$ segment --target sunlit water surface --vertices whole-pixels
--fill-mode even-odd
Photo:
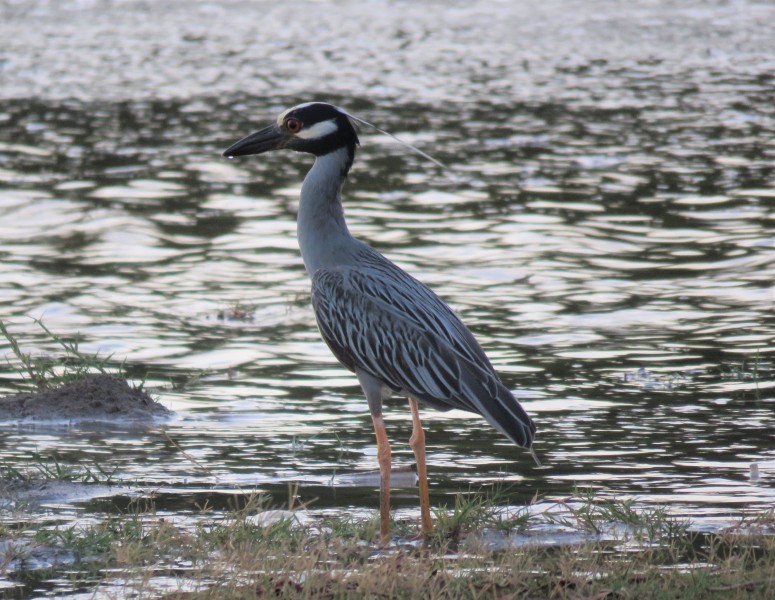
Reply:
[[[147,48],[131,37],[115,57],[93,41],[100,31],[111,33],[116,11],[139,39],[155,39],[166,21],[148,17],[133,3],[97,12],[88,3],[38,4],[35,10],[11,3],[4,8],[17,32],[5,68],[7,85],[0,107],[0,315],[27,352],[58,354],[58,347],[30,318],[67,337],[79,335],[81,351],[111,355],[177,414],[163,430],[6,426],[0,429],[0,462],[20,469],[35,452],[71,464],[99,464],[136,489],[157,489],[159,509],[186,514],[205,504],[224,508],[235,491],[257,489],[285,501],[289,482],[302,482],[298,494],[315,508],[357,511],[377,506],[376,484],[352,485],[352,475],[377,468],[368,408],[353,376],[336,364],[316,330],[295,237],[296,197],[310,157],[285,152],[227,162],[219,151],[290,105],[313,97],[333,101],[430,152],[452,168],[446,173],[368,128],[344,194],[351,230],[436,290],[476,333],[501,375],[537,422],[542,469],[473,414],[425,412],[433,504],[445,503],[456,493],[506,482],[515,505],[539,495],[559,499],[579,488],[661,504],[694,519],[735,518],[775,502],[774,359],[775,347],[775,106],[767,7],[659,10],[650,4],[626,15],[605,1],[598,12],[544,5],[531,20],[507,2],[493,14],[485,4],[454,8],[372,5],[370,9],[338,7],[317,4],[323,56],[297,41],[315,17],[275,7],[262,17],[292,28],[262,39],[260,23],[230,13],[238,3],[211,3],[169,20],[179,25],[167,46],[143,61]],[[405,401],[396,399],[386,416],[397,465],[408,465],[411,422]],[[20,379],[8,344],[3,342],[0,387],[11,393]],[[410,479],[393,493],[396,507],[416,515],[417,495]],[[92,502],[77,511],[111,510],[112,503]],[[749,464],[758,463],[761,477],[749,479]],[[78,29],[89,14],[100,27]],[[25,36],[39,54],[23,51]],[[73,35],[54,36],[59,23]]]

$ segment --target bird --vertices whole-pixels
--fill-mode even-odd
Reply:
[[[297,237],[304,266],[311,280],[311,302],[321,336],[338,361],[356,375],[366,399],[375,431],[380,478],[380,536],[382,545],[390,542],[390,483],[391,451],[383,416],[383,402],[396,394],[407,397],[413,421],[409,444],[416,458],[422,535],[432,533],[424,432],[419,411],[420,405],[444,411],[458,409],[477,413],[514,444],[531,450],[537,426],[500,379],[479,343],[453,310],[429,288],[366,243],[352,236],[345,220],[341,191],[354,161],[359,141],[357,124],[365,122],[334,105],[319,101],[303,103],[283,111],[272,124],[239,140],[222,153],[230,158],[286,149],[314,155],[315,161],[302,182],[297,219]]]

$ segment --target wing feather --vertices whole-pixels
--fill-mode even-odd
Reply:
[[[398,392],[408,393],[441,410],[456,408],[480,413],[495,427],[520,445],[530,446],[536,427],[511,393],[501,383],[481,348],[451,309],[426,287],[415,280],[397,281],[394,273],[385,274],[384,270],[348,267],[317,270],[312,279],[312,302],[321,335],[339,361],[352,371],[363,370]],[[404,277],[410,277],[394,266]]]

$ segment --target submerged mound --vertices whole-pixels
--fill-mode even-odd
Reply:
[[[106,374],[92,374],[56,388],[16,394],[0,398],[0,420],[74,420],[97,421],[145,421],[157,417],[170,415],[171,411],[152,399],[144,390],[130,386],[125,380]]]

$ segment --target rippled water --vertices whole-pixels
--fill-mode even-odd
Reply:
[[[160,507],[186,512],[205,499],[224,506],[233,490],[259,488],[284,499],[288,481],[303,481],[299,494],[316,507],[373,508],[379,500],[373,485],[347,486],[350,474],[377,468],[370,417],[354,377],[338,366],[317,334],[295,236],[295,208],[308,157],[287,152],[226,162],[219,151],[296,102],[318,97],[337,103],[428,151],[454,169],[446,174],[382,136],[364,129],[361,149],[344,194],[350,229],[431,286],[459,312],[540,427],[536,449],[547,465],[541,469],[474,415],[425,412],[433,503],[442,503],[454,492],[506,480],[518,504],[540,495],[563,498],[578,486],[670,505],[675,512],[699,518],[731,517],[775,501],[775,369],[775,119],[772,23],[775,7],[747,2],[672,6],[644,2],[627,10],[612,2],[524,7],[496,4],[286,3],[281,6],[221,1],[160,8],[140,3],[1,3],[0,33],[9,45],[0,58],[0,315],[30,353],[57,353],[57,347],[29,317],[38,317],[58,335],[80,335],[82,350],[112,355],[178,414],[163,433],[14,427],[0,429],[0,461],[20,467],[36,452],[68,462],[109,465],[118,480],[160,490]],[[410,420],[405,401],[396,400],[386,414],[397,464],[410,464]],[[395,504],[415,515],[416,493],[410,484],[395,491]],[[14,365],[1,364],[0,387],[10,393],[19,377]],[[760,479],[749,481],[749,464],[760,465]]]

